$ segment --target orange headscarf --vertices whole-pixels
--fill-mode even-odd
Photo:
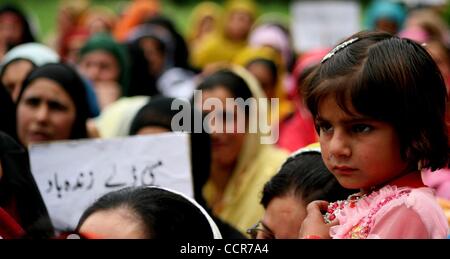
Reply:
[[[113,35],[117,41],[121,42],[125,41],[127,36],[130,31],[138,25],[142,23],[147,19],[159,13],[161,8],[158,0],[134,0],[130,5],[124,12],[122,17],[117,23],[114,29]]]

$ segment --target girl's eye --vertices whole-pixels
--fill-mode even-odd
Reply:
[[[318,127],[320,131],[320,133],[330,133],[333,129],[334,128],[330,125],[332,124],[326,123],[320,123],[319,122]]]
[[[352,132],[357,133],[365,133],[371,131],[373,129],[372,126],[371,126],[364,124],[356,124],[351,127]]]

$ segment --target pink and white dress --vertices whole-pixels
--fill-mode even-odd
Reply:
[[[416,187],[417,184],[405,184],[405,181],[402,182],[398,181],[385,186],[378,190],[373,192],[368,195],[359,196],[351,195],[348,200],[330,203],[325,218],[331,220],[338,219],[339,224],[330,228],[330,237],[337,239],[344,239],[348,238],[357,239],[373,238],[390,239],[428,239],[447,238],[448,232],[448,223],[443,211],[436,201],[436,198],[433,190],[427,187]],[[413,178],[407,177],[410,183]]]

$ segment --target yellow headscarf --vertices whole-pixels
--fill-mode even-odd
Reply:
[[[188,30],[186,34],[186,38],[189,45],[192,45],[193,42],[198,39],[199,29],[200,31],[201,22],[207,17],[212,17],[216,23],[213,29],[212,33],[217,29],[220,17],[221,17],[222,10],[221,6],[216,3],[208,1],[206,1],[198,4],[193,10],[191,14],[190,19]]]
[[[269,60],[275,63],[277,67],[278,71],[278,81],[275,87],[275,98],[279,98],[279,113],[278,118],[271,118],[274,123],[281,121],[293,112],[294,108],[292,103],[288,99],[287,93],[284,90],[283,84],[286,73],[286,69],[283,64],[282,59],[279,53],[275,50],[269,47],[262,46],[264,47],[247,47],[237,54],[232,63],[245,67],[252,61],[260,58]]]
[[[243,233],[261,218],[264,212],[263,207],[259,204],[260,194],[264,185],[277,171],[286,158],[288,154],[270,145],[261,144],[261,139],[264,135],[257,126],[258,122],[258,113],[267,115],[267,106],[258,104],[256,109],[249,109],[255,113],[249,114],[249,127],[254,126],[258,129],[256,133],[246,133],[243,146],[238,156],[237,164],[232,173],[232,175],[223,193],[222,199],[212,208],[215,214],[223,220],[229,223]],[[228,68],[242,78],[247,83],[254,98],[259,100],[265,96],[257,81],[248,71],[241,67],[237,66],[233,66]],[[219,194],[212,182],[208,180],[203,189],[204,196],[209,204],[216,199]]]
[[[230,62],[247,44],[247,40],[238,42],[229,40],[225,35],[225,22],[229,21],[229,16],[236,11],[245,11],[255,20],[257,16],[257,7],[253,0],[229,0],[225,5],[225,11],[219,24],[216,32],[209,35],[194,49],[192,50],[191,57],[191,64],[196,67],[203,68],[208,65],[219,62]]]

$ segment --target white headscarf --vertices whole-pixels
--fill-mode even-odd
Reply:
[[[202,206],[198,204],[195,200],[177,191],[172,190],[167,188],[161,187],[152,186],[148,186],[148,188],[155,188],[171,192],[180,196],[181,196],[190,202],[197,207],[206,218],[208,221],[210,225],[211,231],[212,229],[214,239],[222,239],[222,236],[219,230],[219,229],[214,221]]]
[[[17,46],[8,51],[4,57],[0,65],[0,74],[4,67],[12,61],[18,59],[23,59],[28,60],[36,66],[41,66],[48,63],[59,63],[60,59],[59,55],[52,49],[42,44],[38,43],[26,43]]]

